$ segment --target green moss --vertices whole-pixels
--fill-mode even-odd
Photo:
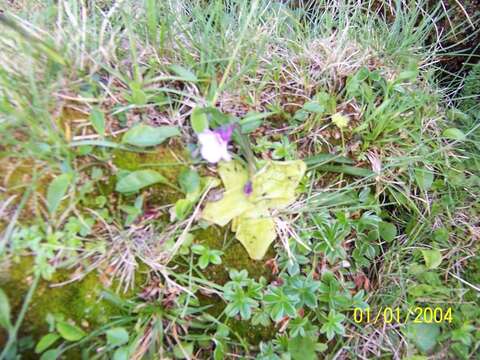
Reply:
[[[220,285],[224,285],[229,280],[228,271],[231,269],[242,270],[244,269],[248,271],[250,277],[258,280],[262,276],[268,280],[272,280],[271,270],[265,264],[266,261],[274,256],[274,252],[271,246],[264,259],[260,260],[254,260],[250,258],[247,252],[241,243],[233,238],[233,234],[227,228],[221,228],[217,226],[211,226],[206,229],[199,230],[194,233],[196,243],[205,245],[212,249],[217,249],[225,252],[222,256],[222,264],[218,265],[211,265],[206,268],[203,273],[207,279]],[[229,246],[225,246],[227,242]]]
[[[119,168],[124,170],[133,171],[144,169],[149,169],[157,171],[168,179],[171,183],[176,184],[181,170],[187,167],[181,162],[184,155],[183,149],[176,147],[170,147],[162,146],[157,148],[154,152],[140,153],[121,150],[115,150],[113,154],[113,163]],[[180,192],[166,185],[158,184],[150,187],[149,203],[154,206],[159,206],[174,203],[183,196]]]
[[[3,195],[7,198],[11,196],[16,196],[15,201],[18,204],[23,195],[32,182],[33,170],[37,165],[33,159],[25,159],[13,157],[6,157],[0,160],[0,173],[3,174],[3,180],[6,191]],[[46,174],[38,179],[36,185],[35,190],[30,197],[20,215],[19,220],[28,223],[38,214],[40,213],[39,206],[43,201],[39,200],[45,198],[48,186],[52,178],[49,174]]]
[[[267,260],[275,256],[272,246],[263,260],[257,261],[251,259],[242,244],[233,238],[233,234],[229,231],[228,227],[223,228],[216,226],[211,226],[206,229],[198,230],[194,232],[195,238],[195,242],[206,245],[212,249],[222,250],[224,253],[222,256],[222,264],[218,265],[210,265],[202,272],[206,279],[220,285],[224,285],[229,279],[228,269],[247,270],[250,277],[257,280],[261,277],[266,278],[270,282],[273,278],[271,271],[265,264]],[[234,319],[228,319],[227,324],[236,334],[245,339],[250,343],[257,344],[261,341],[272,339],[275,334],[272,327],[253,326],[250,321],[245,321]],[[216,296],[208,296],[201,294],[196,294],[199,298],[201,306],[209,306],[207,312],[213,316],[218,317],[223,311],[226,305],[223,300]]]
[[[259,325],[253,326],[250,321],[246,321],[235,319],[227,319],[226,325],[235,333],[244,339],[250,344],[258,345],[262,341],[266,341],[270,340],[274,338],[276,334],[275,328],[273,324],[269,326],[265,327]]]
[[[49,282],[42,280],[35,292],[20,331],[21,336],[29,335],[37,339],[48,332],[46,318],[48,314],[61,315],[66,319],[70,319],[83,327],[86,331],[94,329],[98,326],[107,322],[113,316],[120,314],[120,310],[100,297],[104,287],[96,273],[91,273],[81,280],[64,286],[54,287],[50,285],[70,279],[71,272],[59,270],[54,275],[53,279]],[[7,271],[0,280],[0,285],[6,292],[10,300],[14,314],[18,313],[22,304],[24,297],[30,286],[33,278],[32,272],[33,264],[33,259],[29,257],[21,257],[19,263],[12,263]]]

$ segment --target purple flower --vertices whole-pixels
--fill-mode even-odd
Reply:
[[[230,161],[232,156],[227,151],[228,144],[231,139],[233,131],[233,125],[228,125],[217,128],[214,132],[208,129],[197,135],[199,139],[200,145],[200,150],[202,157],[206,160],[211,163],[216,163],[221,160]]]
[[[222,139],[228,143],[231,139],[233,133],[234,127],[233,123],[229,125],[225,125],[218,128],[215,131]]]
[[[252,194],[253,190],[253,185],[251,181],[249,179],[245,185],[243,190],[245,195],[249,196],[250,195]]]

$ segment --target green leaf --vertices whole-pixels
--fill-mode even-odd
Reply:
[[[119,180],[116,185],[116,191],[122,193],[129,193],[138,191],[143,188],[157,183],[161,183],[168,184],[168,180],[164,176],[157,172],[152,170],[139,170],[133,172]]]
[[[207,268],[208,264],[209,266],[210,257],[208,253],[206,254],[201,255],[198,261],[198,265],[202,270]]]
[[[433,249],[431,250],[422,250],[423,257],[427,268],[431,269],[435,269],[440,265],[442,261],[442,257],[441,252],[437,249]]]
[[[136,81],[132,81],[129,85],[130,86],[131,94],[129,97],[129,101],[134,104],[137,105],[141,106],[146,104],[148,100],[146,95],[142,88],[142,84]]]
[[[342,173],[349,175],[361,177],[370,177],[374,175],[375,173],[369,169],[365,168],[345,165],[322,165],[315,168],[317,169],[317,170],[329,172]]]
[[[274,112],[269,112],[261,113],[255,112],[251,112],[246,114],[244,118],[240,120],[239,124],[240,124],[241,133],[245,134],[250,133],[254,131],[259,127],[262,125],[264,119],[274,114]]]
[[[440,334],[440,330],[438,325],[434,324],[420,323],[413,323],[408,325],[407,331],[407,335],[414,343],[419,350],[426,353],[434,349],[437,339]]]
[[[129,348],[126,346],[116,349],[113,355],[113,360],[128,360],[129,358]]]
[[[60,355],[60,351],[57,349],[53,349],[46,351],[40,358],[40,360],[56,360]]]
[[[214,343],[216,344],[215,349],[213,355],[213,359],[216,360],[223,360],[225,357],[225,346],[223,342],[217,341]]]
[[[174,350],[173,348],[174,357],[177,359],[183,359],[192,358],[194,349],[194,345],[195,344],[191,343],[182,342],[182,343],[175,345]]]
[[[170,66],[170,70],[172,71],[178,76],[182,78],[182,80],[193,82],[199,81],[196,75],[190,70],[186,68],[175,64]]]
[[[438,242],[444,242],[448,241],[449,237],[449,233],[447,229],[445,227],[441,227],[441,228],[436,229],[433,234],[434,240]]]
[[[207,129],[208,129],[209,125],[207,114],[206,114],[204,109],[200,107],[196,107],[192,112],[191,117],[191,125],[195,133],[201,133]]]
[[[384,241],[390,242],[394,240],[394,239],[397,235],[397,229],[395,225],[391,223],[383,221],[379,223],[379,233],[381,237]]]
[[[4,291],[0,288],[0,327],[2,327],[7,330],[9,330],[12,328],[11,319],[10,321],[11,311],[9,301],[7,296]]]
[[[103,137],[105,134],[105,118],[104,113],[99,109],[100,108],[94,107],[91,112],[89,118],[90,121],[96,132]]]
[[[39,354],[43,352],[47,349],[59,339],[61,337],[57,334],[55,333],[51,333],[42,337],[37,344],[35,348],[35,353]]]
[[[128,342],[129,338],[129,334],[128,334],[127,330],[122,327],[115,327],[117,328],[113,328],[106,331],[107,343],[110,345],[115,346],[119,346],[124,344]]]
[[[401,72],[396,80],[398,82],[408,81],[412,81],[415,80],[418,75],[418,70],[407,70]]]
[[[345,333],[345,329],[342,323],[346,317],[342,313],[338,313],[334,310],[330,310],[328,315],[327,320],[323,325],[319,331],[326,334],[328,340],[331,340],[337,334],[343,336]]]
[[[80,340],[87,335],[86,334],[81,328],[80,328],[67,322],[61,321],[63,322],[58,322],[56,326],[57,330],[64,339],[70,341],[76,341]]]
[[[313,113],[321,113],[325,112],[325,107],[315,101],[311,101],[306,103],[305,103],[303,107],[304,110]]]
[[[466,135],[460,130],[456,128],[449,128],[443,131],[443,137],[448,138],[446,139],[457,140],[462,141],[466,139]]]
[[[293,360],[314,360],[318,358],[315,353],[316,347],[316,342],[310,337],[302,337],[298,336],[293,338],[288,341],[288,351],[292,357]]]
[[[319,165],[323,165],[332,162],[340,164],[353,165],[355,162],[351,159],[343,156],[335,155],[327,153],[320,153],[313,156],[307,157],[309,158],[304,159],[304,161],[309,167],[313,167]]]
[[[186,217],[190,212],[192,208],[192,203],[190,200],[186,199],[179,199],[175,204],[175,213],[176,219],[180,220],[184,220]]]
[[[194,193],[198,191],[200,187],[200,177],[196,171],[189,169],[185,169],[180,173],[179,177],[178,182],[179,180],[180,188],[186,193]]]
[[[72,180],[72,174],[63,174],[56,177],[49,185],[47,192],[47,204],[49,212],[53,214],[57,209],[60,204],[62,199],[65,195]]]
[[[433,183],[434,177],[434,176],[432,172],[426,168],[415,168],[414,171],[415,180],[417,184],[421,190],[426,191],[430,189]]]
[[[164,142],[168,138],[180,135],[180,132],[178,128],[174,126],[167,126],[153,127],[148,125],[140,124],[135,126],[129,130],[125,133],[122,139],[122,143],[136,146],[140,147],[144,147],[155,146],[160,144]]]

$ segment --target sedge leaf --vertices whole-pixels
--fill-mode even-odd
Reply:
[[[35,348],[35,353],[39,354],[43,352],[47,349],[59,339],[60,337],[58,334],[54,333],[49,333],[41,338],[37,344]]]
[[[96,132],[103,137],[105,134],[105,118],[104,114],[99,108],[95,107],[96,108],[93,108],[90,114],[89,119]]]
[[[0,288],[0,327],[2,327],[7,330],[10,330],[12,326],[10,318],[11,313],[9,301],[7,296],[4,291]]]
[[[110,329],[106,331],[107,341],[108,344],[114,346],[119,346],[124,344],[128,342],[129,338],[129,335],[126,329],[122,327],[116,327]]]
[[[57,209],[60,204],[62,199],[65,195],[71,182],[72,178],[72,174],[62,174],[54,179],[48,186],[47,195],[47,204],[49,212],[53,214]]]
[[[152,170],[139,170],[133,172],[119,180],[116,185],[116,191],[122,193],[130,193],[138,191],[143,188],[157,183],[161,183],[168,184],[168,180],[164,176],[157,172]]]
[[[56,326],[57,330],[64,339],[68,341],[76,341],[80,340],[87,335],[86,334],[81,328],[80,328],[67,322],[61,321],[63,322],[58,322]]]
[[[174,136],[178,136],[180,133],[178,128],[174,126],[168,126],[154,127],[147,125],[141,124],[135,126],[125,133],[122,139],[122,143],[136,146],[141,147],[155,146],[161,144],[167,139]]]
[[[201,133],[207,129],[208,129],[209,125],[207,114],[205,113],[205,109],[198,107],[197,107],[192,111],[191,118],[191,125],[195,133]]]

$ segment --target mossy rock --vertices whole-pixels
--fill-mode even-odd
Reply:
[[[272,280],[272,276],[271,269],[264,264],[275,255],[272,247],[270,247],[264,259],[260,260],[255,260],[251,259],[242,244],[234,238],[234,234],[229,231],[227,227],[223,228],[216,226],[211,226],[207,228],[195,231],[194,234],[196,243],[208,246],[209,248],[223,251],[222,260],[222,264],[218,265],[209,265],[203,272],[204,276],[209,280],[219,285],[224,285],[229,279],[228,271],[231,269],[241,270],[246,269],[251,278],[258,280],[262,276],[268,280]]]
[[[81,280],[62,286],[52,287],[52,284],[59,283],[70,279],[71,272],[67,270],[58,270],[50,282],[41,280],[35,292],[19,332],[19,338],[29,336],[33,338],[35,342],[42,336],[48,333],[47,315],[63,316],[67,320],[71,320],[84,329],[87,333],[106,323],[113,317],[121,314],[120,309],[103,299],[101,295],[105,288],[97,273],[91,272]],[[6,292],[11,304],[14,319],[20,310],[25,296],[29,289],[33,280],[32,268],[34,260],[30,257],[21,257],[19,263],[12,263],[0,279],[0,287]]]
[[[276,255],[272,247],[268,251],[263,260],[255,260],[251,259],[242,244],[234,238],[234,234],[229,231],[228,227],[223,228],[216,226],[211,226],[207,228],[194,231],[195,242],[224,252],[222,256],[222,264],[218,265],[209,265],[202,273],[206,279],[219,285],[223,285],[229,281],[229,269],[243,270],[244,269],[248,271],[250,277],[257,280],[261,277],[265,277],[269,283],[274,278],[270,268],[265,263]],[[245,321],[237,319],[228,319],[227,324],[237,335],[245,339],[250,343],[257,344],[261,341],[266,341],[272,339],[275,334],[273,327],[253,326],[250,321]],[[213,316],[218,317],[223,311],[226,305],[222,299],[215,295],[209,296],[198,294],[201,306],[209,306],[207,312]]]
[[[183,162],[184,150],[179,147],[159,146],[152,152],[141,153],[122,150],[115,150],[113,153],[113,163],[120,169],[131,171],[150,169],[159,173],[168,179],[172,184],[176,184],[180,172],[187,167]],[[163,184],[156,184],[149,188],[148,204],[152,206],[160,206],[174,203],[179,199],[183,197],[181,193],[173,188]]]

